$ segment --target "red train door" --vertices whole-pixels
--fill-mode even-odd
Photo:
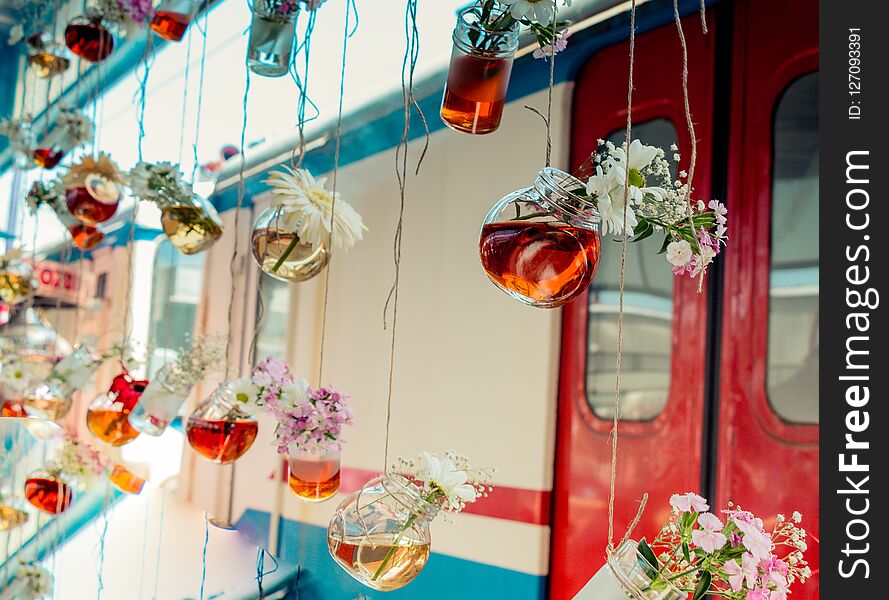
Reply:
[[[810,537],[807,558],[817,573],[818,495],[818,24],[817,3],[801,0],[749,0],[736,3],[734,16],[732,125],[729,145],[728,198],[730,229],[729,251],[725,253],[724,303],[721,316],[722,338],[718,422],[717,499],[721,504],[730,499],[761,515],[801,511]],[[818,598],[818,576],[793,592],[794,600]]]
[[[689,278],[675,281],[662,255],[656,254],[660,244],[653,238],[629,246],[625,300],[621,430],[617,476],[616,535],[621,536],[636,513],[641,494],[648,492],[651,500],[637,531],[657,531],[668,515],[668,496],[678,490],[700,490],[707,299]],[[556,600],[570,600],[603,563],[607,534],[607,504],[610,474],[610,433],[612,416],[620,244],[608,240],[603,244],[602,263],[588,294],[564,309],[551,569],[551,597]],[[675,27],[665,26],[636,37],[636,86],[634,100],[634,137],[667,150],[676,141],[687,157],[691,141],[685,128],[680,79],[681,51]],[[595,149],[597,137],[622,142],[626,118],[626,83],[628,67],[628,43],[624,42],[596,52],[577,79],[573,113],[572,161],[576,169]],[[713,87],[713,30],[704,38],[697,15],[685,20],[691,71],[691,103],[699,130],[699,156],[694,185],[701,197],[709,197]]]

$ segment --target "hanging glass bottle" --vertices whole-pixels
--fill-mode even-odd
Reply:
[[[109,478],[110,483],[119,491],[126,494],[138,495],[142,490],[145,484],[145,479],[124,466],[117,463],[111,471]]]
[[[64,226],[65,226],[69,233],[75,246],[79,249],[84,251],[93,249],[105,239],[105,233],[98,224],[91,224],[85,223],[77,219],[70,213],[66,207],[62,207],[62,209],[55,212]]]
[[[130,443],[140,434],[130,423],[128,417],[149,384],[148,380],[135,380],[125,370],[114,378],[107,393],[101,394],[94,399],[87,410],[87,424],[90,431],[99,439],[114,446],[120,446]]]
[[[70,65],[70,60],[66,57],[64,47],[54,40],[50,32],[40,31],[28,37],[27,42],[29,50],[29,63],[31,70],[38,78],[47,79],[54,77],[66,71]]]
[[[553,168],[546,168],[540,171],[533,187],[511,193],[494,205],[485,218],[481,232],[479,249],[482,266],[493,283],[516,300],[540,308],[552,308],[562,306],[587,290],[597,270],[600,256],[599,216],[593,201],[580,195],[585,193],[585,185],[573,176]]]
[[[24,484],[24,492],[26,500],[40,511],[52,515],[60,514],[66,510],[73,501],[74,497],[73,487],[63,479],[61,473],[57,471],[40,470],[29,475]]]
[[[156,9],[150,25],[151,29],[159,36],[167,40],[177,42],[181,41],[194,18],[201,4],[200,0],[163,0]]]
[[[69,50],[76,55],[92,63],[99,63],[108,58],[114,48],[114,37],[109,29],[104,25],[102,11],[89,7],[84,15],[74,18],[67,26],[65,32],[65,43]]]
[[[385,474],[368,482],[358,491],[348,496],[337,508],[328,526],[328,548],[333,559],[348,573],[364,585],[380,591],[395,590],[409,583],[420,573],[429,558],[431,541],[429,525],[438,512],[439,507],[428,502],[420,495],[420,489],[398,474]]]
[[[206,400],[199,405],[189,417],[186,427],[187,438],[192,448],[205,458],[215,463],[224,464],[230,463],[241,457],[252,445],[258,433],[258,424],[255,417],[244,410],[231,389],[229,382],[225,382],[218,387]]]
[[[295,35],[295,23],[298,10],[298,3],[285,0],[255,0],[253,4],[253,16],[251,24],[247,58],[248,68],[259,75],[270,77],[284,76],[289,70]]]
[[[30,379],[27,384],[44,381],[50,377],[54,365],[65,356],[69,355],[73,350],[69,342],[56,332],[34,307],[19,307],[12,310],[9,320],[0,327],[0,353],[4,358],[4,366],[8,361],[7,357],[13,357],[15,362],[21,363]]]
[[[0,532],[7,532],[19,526],[24,524],[28,521],[29,517],[28,513],[15,504],[11,503],[6,500],[0,500]]]
[[[655,583],[649,575],[653,570],[644,556],[638,552],[637,543],[631,540],[626,540],[608,558],[606,563],[575,597],[574,600],[626,600],[630,598],[634,600],[686,600],[688,593],[683,592],[663,576]]]
[[[24,169],[32,164],[36,141],[32,118],[27,114],[23,114],[19,117],[8,119],[0,119],[0,135],[7,137],[9,142],[9,147],[13,155],[16,167]]]
[[[192,255],[211,247],[223,234],[222,221],[217,211],[208,200],[193,194],[189,196],[170,197],[164,202],[159,203],[162,212],[161,221],[164,232],[172,244],[185,255]]]
[[[135,429],[141,433],[154,436],[160,436],[177,415],[180,409],[191,392],[193,386],[191,382],[180,381],[175,372],[175,365],[167,364],[158,371],[144,390],[139,401],[133,408],[128,417],[129,422]]]
[[[59,387],[50,382],[36,384],[23,393],[22,404],[25,411],[29,416],[48,421],[59,421],[67,415],[73,405],[73,400],[69,394],[65,394]]]
[[[116,213],[121,195],[120,188],[124,180],[123,174],[107,154],[101,152],[96,160],[86,155],[79,162],[71,165],[62,179],[62,186],[65,190],[66,203],[69,211],[76,219],[86,224],[92,225],[109,220]]]
[[[94,131],[93,123],[79,110],[66,106],[60,106],[60,110],[53,129],[38,142],[37,147],[34,151],[34,161],[37,166],[46,169],[54,169],[66,154],[78,146],[91,139]]]
[[[0,256],[0,302],[11,305],[19,305],[33,298],[40,284],[39,280],[35,276],[34,270],[31,264],[19,258],[20,253],[14,251],[4,256]]]
[[[329,450],[321,454],[303,453],[293,454],[288,457],[288,466],[289,472],[288,481],[291,492],[300,499],[312,502],[321,502],[331,497],[339,490],[341,459],[340,452],[336,450]]]
[[[252,253],[263,272],[280,281],[289,282],[300,282],[308,280],[319,274],[329,262],[329,253],[325,243],[311,244],[301,240],[298,234],[298,227],[286,227],[282,207],[269,207],[258,216],[253,226],[252,239]]]
[[[494,132],[500,124],[515,53],[519,42],[519,24],[515,23],[511,28],[505,31],[491,31],[481,26],[478,7],[474,5],[460,11],[453,35],[453,50],[440,115],[445,124],[455,130],[472,134],[484,134]]]

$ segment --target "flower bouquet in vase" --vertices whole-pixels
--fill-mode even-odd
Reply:
[[[19,305],[33,298],[40,284],[34,273],[33,266],[22,258],[22,251],[16,247],[0,257],[0,301],[9,305]]]
[[[41,206],[48,206],[56,215],[68,231],[75,246],[81,250],[89,250],[94,248],[105,238],[105,233],[98,224],[88,224],[77,219],[69,212],[65,199],[65,194],[61,187],[61,182],[55,182],[48,185],[36,180],[32,186],[26,198],[27,204],[35,215]]]
[[[66,511],[73,501],[75,488],[89,491],[94,489],[107,474],[109,462],[108,458],[78,439],[74,433],[67,432],[55,454],[47,463],[45,468],[30,474],[25,481],[24,488],[25,498],[37,509],[47,514],[56,515]]]
[[[87,383],[106,357],[95,353],[85,345],[77,345],[72,352],[53,365],[49,376],[44,380],[32,380],[31,385],[22,393],[22,404],[26,415],[50,422],[58,422],[69,413],[73,404],[73,394]],[[32,432],[40,438],[35,432],[42,429],[38,424]],[[52,434],[56,433],[55,428],[49,428],[48,432]]]
[[[802,517],[795,511],[790,519],[778,514],[771,532],[767,530],[762,519],[732,504],[718,515],[711,512],[706,500],[693,492],[671,496],[672,515],[652,542],[626,540],[608,558],[606,564],[576,596],[574,600],[623,600],[628,597],[640,600],[685,600],[690,594],[693,600],[713,597],[731,600],[787,600],[795,583],[803,583],[812,575],[803,555],[807,548],[805,531],[800,525]]]
[[[65,192],[66,205],[71,215],[84,224],[93,225],[109,220],[116,213],[121,195],[120,188],[126,181],[125,176],[107,154],[101,152],[96,160],[89,156],[83,157],[80,162],[71,165],[62,178],[61,185]]]
[[[130,186],[134,195],[142,200],[153,202],[161,209],[161,222],[164,232],[173,245],[184,254],[192,255],[207,249],[221,237],[223,231],[221,217],[209,201],[196,195],[189,184],[184,182],[177,166],[167,163],[152,164],[140,162],[130,172]]]
[[[63,45],[55,41],[51,32],[47,31],[39,31],[27,37],[28,53],[28,60],[31,71],[40,79],[50,79],[65,72],[69,68],[70,63]]]
[[[217,464],[227,464],[235,461],[250,449],[258,433],[258,424],[256,416],[260,406],[257,391],[248,378],[224,382],[192,412],[187,421],[186,430],[187,438],[192,448],[205,458]]]
[[[53,575],[46,568],[36,561],[22,562],[14,572],[11,582],[0,591],[0,600],[40,600],[53,592]]]
[[[441,511],[456,513],[491,490],[491,474],[489,470],[472,469],[464,456],[449,450],[443,457],[425,453],[415,460],[401,460],[391,471],[371,480],[358,491],[346,497],[336,510],[329,524],[327,538],[330,555],[343,569],[362,584],[379,591],[390,591],[407,585],[421,572],[429,558],[431,550],[430,524]]]
[[[94,399],[90,404],[87,411],[87,425],[92,434],[99,439],[113,446],[120,446],[130,443],[140,434],[130,423],[128,418],[130,414],[149,384],[149,380],[137,380],[130,376],[126,368],[122,368],[122,372],[114,377],[107,393],[101,394]]]
[[[293,170],[285,167],[283,171],[272,171],[266,183],[273,187],[271,205],[260,214],[253,225],[252,240],[252,253],[262,271],[275,279],[287,282],[299,282],[308,280],[320,273],[329,261],[329,247],[332,242],[336,251],[345,252],[361,239],[366,229],[359,214],[338,195],[325,189],[326,178],[316,179],[305,169]],[[331,212],[333,228],[331,232]]]
[[[128,416],[129,423],[140,433],[155,436],[161,436],[171,421],[176,417],[196,383],[224,363],[223,341],[219,336],[202,336],[194,340],[190,348],[179,348],[177,359],[166,364],[155,374]]]
[[[0,136],[4,136],[8,139],[10,150],[12,151],[15,161],[15,166],[21,168],[29,166],[32,162],[35,145],[35,134],[33,127],[32,119],[30,115],[25,114],[17,118],[5,119],[7,118],[0,118]]]
[[[66,105],[60,105],[59,112],[54,128],[42,139],[38,143],[33,155],[35,165],[45,169],[54,169],[66,154],[92,138],[94,131],[94,124],[81,111]]]

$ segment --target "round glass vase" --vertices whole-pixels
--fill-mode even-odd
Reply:
[[[77,146],[77,141],[69,128],[62,126],[54,129],[39,142],[33,154],[34,162],[38,167],[49,170],[55,168],[66,154],[72,150]]]
[[[453,36],[453,49],[440,114],[443,121],[451,129],[477,135],[491,133],[499,127],[501,120],[514,57],[519,44],[519,24],[515,23],[513,27],[505,31],[491,32],[480,25],[480,15],[476,6],[460,10]]]
[[[183,254],[192,255],[200,252],[212,246],[221,236],[223,232],[222,221],[217,211],[209,201],[196,195],[189,197],[170,199],[160,205],[161,213],[161,222],[164,233],[173,245]]]
[[[40,284],[39,280],[35,277],[33,266],[29,263],[17,258],[13,258],[0,263],[0,301],[6,304],[15,305],[21,304],[32,298],[36,292]]]
[[[142,393],[139,401],[133,408],[128,417],[130,424],[140,433],[153,436],[160,436],[175,418],[191,392],[194,383],[182,381],[176,376],[174,363],[170,363],[163,366],[155,375]]]
[[[113,446],[122,446],[128,444],[138,437],[139,433],[129,422],[129,416],[149,384],[148,380],[135,380],[126,373],[122,373],[114,378],[108,392],[97,396],[89,405],[86,418],[89,430],[97,438]]]
[[[46,514],[55,515],[63,513],[73,501],[74,497],[73,486],[64,480],[60,474],[44,470],[39,470],[29,475],[24,484],[24,494],[27,501],[33,506]]]
[[[253,13],[247,55],[247,64],[249,69],[259,75],[269,77],[279,77],[288,73],[295,36],[296,11],[281,13],[278,9],[278,3],[267,0],[255,0],[253,4]]]
[[[62,223],[68,231],[75,246],[81,250],[91,250],[101,243],[105,237],[105,233],[99,225],[90,224],[84,223],[77,219],[66,210],[61,210],[56,213]]]
[[[24,524],[28,521],[29,517],[28,513],[18,506],[16,502],[15,504],[3,500],[0,504],[0,532],[7,532],[19,526]]]
[[[546,168],[540,171],[533,187],[511,193],[496,203],[486,216],[481,229],[479,249],[481,263],[490,280],[500,289],[518,301],[539,308],[559,308],[588,290],[598,268],[600,256],[599,215],[592,201],[577,194],[585,193],[584,184],[569,174],[553,168]]]
[[[258,423],[255,417],[244,411],[233,399],[226,382],[221,385],[189,415],[186,427],[187,438],[192,448],[206,459],[218,464],[227,464],[235,461],[250,449],[258,433]]]
[[[341,454],[336,450],[329,450],[320,454],[304,453],[299,453],[288,456],[288,482],[291,493],[298,498],[310,502],[321,502],[330,498],[339,490],[340,482]]]
[[[120,201],[120,190],[115,183],[98,174],[91,174],[84,177],[77,185],[66,190],[65,197],[67,208],[71,215],[84,224],[93,225],[109,220],[115,215]]]
[[[110,30],[104,25],[101,13],[94,11],[88,11],[87,14],[74,18],[67,26],[65,30],[65,44],[72,53],[92,63],[99,63],[108,58],[114,47],[114,37]]]
[[[573,600],[626,600],[630,598],[634,600],[686,600],[688,595],[663,577],[656,577],[656,572],[638,551],[636,541],[629,540],[622,543],[607,560],[605,564],[581,590]]]
[[[47,421],[55,422],[64,418],[71,409],[73,402],[70,394],[51,382],[35,384],[22,394],[22,405],[28,416]]]
[[[258,216],[253,226],[252,235],[252,251],[254,258],[262,271],[273,278],[285,282],[300,282],[309,280],[323,271],[329,260],[329,252],[324,242],[314,245],[300,240],[297,230],[291,230],[284,226],[283,207],[269,207]]]
[[[54,41],[50,31],[36,33],[27,38],[29,50],[28,62],[31,70],[38,78],[47,79],[57,76],[66,71],[70,65],[70,61],[65,55],[64,46]]]
[[[439,511],[438,507],[426,501],[421,495],[422,490],[398,474],[385,474],[370,481],[359,490],[345,498],[337,508],[329,524],[327,537],[329,551],[334,560],[349,574],[364,585],[380,591],[396,590],[411,582],[421,571],[428,560],[431,546],[430,524]]]
[[[188,28],[194,19],[201,4],[201,0],[163,0],[157,7],[151,20],[150,27],[153,32],[164,39],[171,41],[178,42],[182,40]]]
[[[18,127],[10,131],[6,132],[10,150],[12,151],[15,166],[21,169],[28,169],[32,163],[34,150],[36,146],[36,134],[34,130],[32,121],[28,118],[23,117],[18,120]]]

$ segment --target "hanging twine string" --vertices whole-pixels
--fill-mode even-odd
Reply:
[[[292,56],[289,69],[291,76],[299,91],[299,96],[297,104],[297,124],[299,136],[299,145],[291,150],[291,168],[296,169],[301,168],[305,155],[306,144],[305,129],[306,123],[316,118],[319,112],[317,107],[308,96],[308,84],[311,49],[311,43],[317,18],[317,11],[312,9],[309,13],[303,40],[296,48]],[[302,55],[303,67],[303,73],[300,77],[298,60]],[[307,109],[311,106],[315,113],[311,118],[306,117]]]
[[[419,55],[420,44],[417,17],[417,0],[407,0],[405,16],[405,37],[406,45],[402,68],[402,82],[404,117],[404,127],[395,156],[396,174],[400,193],[399,200],[399,210],[393,244],[394,281],[384,306],[383,317],[384,330],[387,326],[386,316],[391,302],[392,310],[390,348],[384,446],[384,473],[389,471],[389,454],[395,357],[397,334],[397,320],[404,217],[408,170],[409,138],[412,106],[417,109],[426,132],[426,143],[418,161],[415,173],[418,173],[429,144],[429,130],[424,116],[414,95],[413,82]]]
[[[256,575],[255,579],[257,583],[258,600],[263,600],[265,596],[263,588],[263,581],[264,577],[273,574],[278,570],[279,566],[278,562],[273,555],[268,552],[265,548],[260,547],[257,549],[256,570]],[[267,556],[273,561],[274,565],[271,570],[265,572],[265,557]]]
[[[328,309],[330,278],[333,256],[333,237],[337,196],[338,173],[340,158],[344,97],[345,76],[346,72],[348,39],[357,31],[358,12],[354,0],[346,0],[345,21],[343,36],[341,69],[339,91],[338,111],[335,137],[334,166],[332,178],[332,198],[328,228],[330,233],[329,242],[329,256],[327,268],[325,274],[322,308],[321,333],[319,356],[318,377],[318,386],[322,385],[326,331]],[[355,29],[350,29],[350,18],[354,8],[356,20]]]
[[[105,553],[105,545],[107,533],[109,525],[108,506],[110,501],[111,491],[110,486],[106,486],[106,492],[102,507],[103,527],[99,543],[98,583],[97,588],[97,600],[101,599],[102,593],[104,586],[103,576]]]
[[[207,555],[209,539],[209,518],[206,512],[204,516],[205,525],[204,530],[204,537],[202,553],[202,572],[200,585],[199,598],[200,600],[204,600],[205,594],[205,589],[207,570]]]
[[[207,46],[209,10],[204,10],[203,28],[202,29],[197,21],[196,24],[202,36],[201,59],[200,65],[196,114],[195,133],[192,147],[193,153],[193,161],[191,179],[193,184],[199,164],[198,151],[198,145],[200,132],[204,81]]]
[[[187,111],[187,106],[189,90],[190,70],[190,62],[192,47],[192,34],[193,28],[189,27],[187,31],[186,49],[186,53],[184,71],[184,84],[180,124],[179,149],[177,164],[181,164],[183,157],[183,152],[185,140],[185,134]]]
[[[552,53],[549,59],[549,77],[548,96],[546,122],[546,140],[547,144],[546,155],[546,166],[551,167],[552,149],[552,135],[551,126],[552,110],[554,87],[554,72],[556,52],[557,18],[558,10],[558,0],[553,0],[552,39]]]
[[[702,31],[705,35],[708,34],[708,28],[706,20],[706,11],[705,0],[700,0],[699,10],[701,23]]]
[[[157,600],[158,595],[159,577],[161,561],[161,553],[162,547],[164,526],[166,502],[166,490],[161,484],[160,488],[161,492],[161,504],[159,516],[157,545],[156,552],[156,559],[154,583],[154,587],[152,596],[152,600]]]

